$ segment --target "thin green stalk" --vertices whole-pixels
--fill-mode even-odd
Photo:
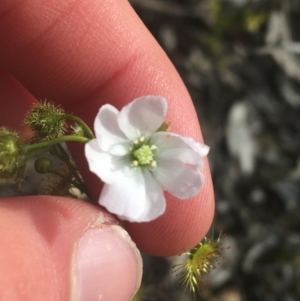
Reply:
[[[64,142],[77,142],[86,143],[90,140],[89,138],[73,135],[65,135],[67,136],[62,136],[49,141],[42,142],[31,144],[25,146],[25,151],[33,151],[41,149],[45,149],[48,148],[53,145]]]
[[[65,118],[68,119],[69,119],[77,123],[82,126],[82,128],[87,135],[87,136],[89,139],[93,139],[95,138],[93,133],[87,124],[81,119],[73,115],[69,114],[65,114]]]

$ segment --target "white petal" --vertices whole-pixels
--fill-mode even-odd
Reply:
[[[122,143],[124,144],[120,144],[112,145],[109,150],[109,153],[116,156],[122,156],[126,155],[130,153],[130,145],[127,143]]]
[[[85,155],[87,159],[90,171],[96,174],[103,182],[108,183],[113,183],[115,180],[115,173],[119,171],[126,172],[126,170],[130,164],[130,156],[112,156],[110,153],[104,152],[101,150],[96,139],[93,139],[85,144]]]
[[[119,112],[116,108],[108,104],[101,107],[95,120],[94,125],[96,135],[100,148],[104,151],[109,151],[117,145],[123,144],[128,146],[130,142],[123,133],[120,129],[117,121],[117,117]],[[123,151],[121,155],[124,155],[124,151]]]
[[[186,164],[195,165],[200,170],[203,166],[203,155],[198,150],[199,147],[198,144],[201,144],[195,141],[191,138],[178,135],[178,134],[166,132],[156,132],[151,138],[149,143],[154,145],[158,147],[157,161],[174,160],[178,160]],[[203,145],[205,149],[209,147]]]
[[[184,136],[182,136],[182,138],[185,142],[188,145],[194,150],[201,156],[205,156],[209,153],[210,147],[202,143],[200,143],[196,141],[190,137]]]
[[[159,183],[165,189],[175,196],[181,199],[186,199],[191,197],[197,194],[203,185],[204,179],[202,174],[198,171],[186,165],[179,161],[173,160],[164,160],[158,163],[156,169],[152,172],[155,178]]]
[[[124,107],[120,112],[118,116],[118,122],[119,126],[122,130],[128,139],[132,141],[142,136],[148,138],[161,126],[164,121],[166,115],[167,109],[167,101],[163,97],[159,96],[145,96],[136,99]]]
[[[105,207],[108,211],[117,215],[121,218],[134,222],[146,222],[155,219],[165,211],[165,200],[162,189],[152,176],[149,171],[143,171],[140,169],[136,169],[134,173],[130,176],[128,176],[123,173],[118,173],[116,181],[112,184],[108,184],[104,186],[100,196],[99,203]]]
[[[166,204],[165,198],[163,192],[163,190],[161,186],[154,178],[151,172],[147,169],[143,169],[143,173],[145,182],[145,186],[146,190],[145,191],[148,205],[144,210],[142,215],[138,218],[142,221],[150,221],[155,219],[159,216],[163,214],[165,212]]]
[[[97,175],[103,182],[108,183],[112,183],[113,181],[113,173],[111,169],[112,157],[110,154],[101,151],[101,150],[96,139],[92,139],[94,140],[91,140],[85,144],[85,155],[87,159],[90,171],[91,171]]]

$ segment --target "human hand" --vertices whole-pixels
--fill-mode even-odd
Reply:
[[[85,1],[31,0],[25,1],[7,0],[0,3],[0,67],[14,76],[30,91],[31,95],[6,73],[2,73],[0,84],[0,107],[1,125],[16,127],[35,98],[51,100],[63,105],[66,111],[74,113],[91,125],[100,106],[108,102],[119,108],[139,96],[150,94],[163,96],[169,101],[168,120],[172,121],[172,131],[202,141],[197,119],[192,103],[184,86],[173,66],[125,0]],[[124,301],[130,299],[140,281],[141,269],[140,259],[128,237],[113,218],[97,207],[65,198],[37,196],[0,200],[0,288],[0,300],[69,300],[72,291],[72,300],[95,300]],[[154,255],[165,256],[182,253],[197,244],[206,233],[212,221],[214,207],[212,187],[207,161],[204,169],[205,185],[197,196],[187,201],[181,201],[167,194],[167,208],[164,215],[149,223],[127,223],[126,228],[132,239],[140,250]],[[83,148],[70,145],[72,154],[94,200],[98,199],[100,188],[99,179],[89,171],[83,155]],[[91,240],[91,249],[81,252],[81,245]],[[78,265],[87,274],[77,273]]]

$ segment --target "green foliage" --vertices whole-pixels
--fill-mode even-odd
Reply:
[[[254,5],[249,2],[239,6],[230,5],[230,3],[222,0],[207,0],[208,6],[208,17],[210,29],[209,33],[202,32],[200,39],[204,50],[206,50],[209,56],[220,55],[227,51],[226,47],[229,41],[232,37],[241,35],[246,36],[249,34],[255,34],[267,20],[268,12],[258,3]]]
[[[267,18],[267,14],[264,12],[259,12],[249,11],[245,16],[245,21],[244,19],[245,26],[249,32],[256,32],[266,20]]]
[[[189,288],[192,293],[195,294],[199,284],[199,280],[213,268],[214,268],[214,263],[220,258],[222,249],[221,244],[222,234],[220,233],[217,239],[210,238],[205,237],[201,242],[188,252],[186,254],[188,259],[182,264],[175,266],[177,270],[181,270],[181,280],[182,284]]]

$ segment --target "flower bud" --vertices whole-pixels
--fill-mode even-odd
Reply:
[[[64,135],[66,130],[65,113],[62,108],[53,104],[54,103],[44,101],[41,104],[33,106],[33,108],[29,112],[25,118],[24,123],[30,126],[30,127],[34,132],[35,135],[33,139],[35,141],[45,141],[53,139]]]
[[[17,133],[8,129],[4,127],[0,127],[0,182],[9,182],[13,183],[15,182],[19,182],[23,179],[25,175],[25,171],[26,159],[24,153],[24,145],[22,141]]]
[[[44,174],[51,170],[53,164],[51,160],[47,158],[40,158],[36,160],[34,166],[36,171],[41,174]]]
[[[23,151],[23,144],[19,136],[16,132],[10,130],[4,127],[0,127],[0,166],[3,165],[7,165],[11,163],[16,160],[17,160],[17,157],[21,155]]]

